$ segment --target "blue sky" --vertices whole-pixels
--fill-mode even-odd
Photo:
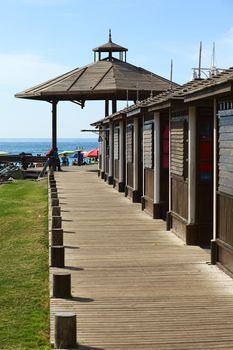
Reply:
[[[43,102],[15,99],[14,94],[75,68],[91,63],[93,59],[92,48],[102,44],[108,41],[108,31],[111,27],[113,41],[129,49],[127,59],[131,63],[149,70],[164,77],[169,78],[170,72],[170,60],[173,59],[174,65],[173,80],[181,84],[191,79],[192,75],[191,68],[198,65],[198,55],[199,41],[203,42],[203,66],[210,67],[213,41],[216,46],[216,64],[221,68],[227,68],[233,65],[233,0],[143,0],[90,0],[9,0],[1,2],[0,17],[0,100],[0,117],[1,123],[0,138],[19,137],[43,137],[47,138],[51,136],[51,107],[49,103]],[[58,106],[58,137],[92,137],[92,134],[83,134],[79,131],[84,128],[89,128],[90,123],[104,116],[104,103],[88,102],[83,110],[69,102],[60,102]]]

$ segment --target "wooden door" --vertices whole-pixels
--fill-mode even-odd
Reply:
[[[212,109],[207,109],[199,108],[197,115],[197,153],[196,176],[196,221],[198,224],[198,244],[203,245],[209,245],[213,234],[213,191],[213,113]]]

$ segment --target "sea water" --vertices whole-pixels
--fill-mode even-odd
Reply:
[[[0,139],[0,151],[6,152],[9,154],[18,154],[23,152],[26,153],[30,153],[33,155],[45,155],[51,147],[51,139]],[[58,152],[81,149],[84,151],[87,151],[98,148],[98,142],[97,138],[79,138],[75,139],[58,139],[57,144]]]

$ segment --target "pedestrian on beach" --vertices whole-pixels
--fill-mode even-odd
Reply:
[[[60,164],[60,159],[58,155],[58,148],[56,147],[51,149],[47,152],[46,156],[50,157],[54,157],[52,158],[51,159],[49,167],[50,166],[51,167],[52,165],[55,172],[57,170],[60,171],[62,170]]]

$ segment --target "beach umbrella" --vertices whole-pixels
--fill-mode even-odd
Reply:
[[[82,153],[84,158],[88,158],[87,157],[88,152],[80,152]]]
[[[71,155],[76,153],[78,151],[76,150],[66,150],[61,152],[57,155],[62,156],[64,156],[66,154],[67,155]]]
[[[86,155],[86,157],[90,157],[91,159],[91,157],[95,158],[98,157],[98,149],[95,149],[88,151]]]

